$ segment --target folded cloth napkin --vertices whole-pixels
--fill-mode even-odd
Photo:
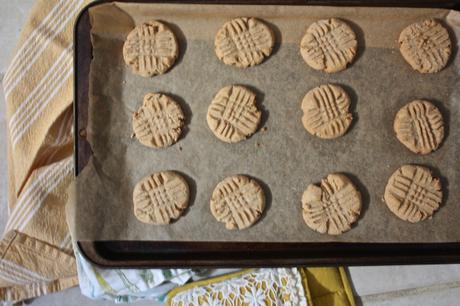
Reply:
[[[271,269],[255,269],[248,271],[243,271],[218,277],[195,282],[171,290],[167,296],[166,304],[170,306],[193,305],[281,305],[304,306],[308,305],[321,306],[355,306],[355,301],[344,269],[316,268],[273,268]]]
[[[72,132],[73,114],[72,108],[73,88],[73,26],[78,14],[90,0],[37,0],[31,14],[20,35],[15,54],[3,79],[3,87],[7,106],[8,176],[8,199],[9,217],[3,238],[0,242],[0,300],[18,301],[65,289],[77,285],[79,280],[83,294],[93,298],[103,298],[121,302],[145,298],[162,298],[172,289],[189,281],[224,272],[220,270],[198,271],[189,269],[179,270],[132,270],[122,269],[104,270],[90,264],[78,252],[74,254],[65,216],[65,204],[69,198],[66,191],[73,178],[73,136]],[[333,287],[327,287],[328,282],[336,280],[338,273],[344,277],[343,271],[335,268],[326,268],[318,270],[302,269],[300,273],[314,273],[308,271],[320,271],[320,277],[315,277],[317,286],[309,286],[309,294],[313,297],[315,292],[321,292],[321,296],[334,296],[342,295],[346,287],[343,282],[335,282]],[[318,305],[354,305],[347,300],[342,303]]]

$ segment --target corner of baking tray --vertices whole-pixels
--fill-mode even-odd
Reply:
[[[113,268],[113,265],[110,264],[110,260],[107,259],[100,255],[95,249],[94,242],[84,241],[77,241],[76,244],[77,252],[86,260],[92,264],[100,268]]]
[[[107,3],[111,2],[115,2],[111,0],[97,0],[92,2],[91,2],[84,6],[77,15],[77,17],[76,17],[73,30],[74,34],[74,43],[75,41],[75,35],[77,30],[77,26],[80,20],[82,15],[84,14],[92,7]]]
[[[95,1],[90,3],[83,7],[78,13],[74,23],[73,30],[73,51],[75,55],[75,49],[76,49],[78,33],[77,34],[79,24],[83,15],[87,13],[90,8],[96,6],[109,2],[113,2],[112,1],[106,0],[97,0]]]

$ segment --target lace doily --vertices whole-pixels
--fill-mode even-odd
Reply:
[[[171,305],[178,306],[215,306],[219,305],[238,306],[243,305],[254,306],[258,305],[277,306],[279,305],[306,306],[307,302],[300,274],[296,269],[279,268],[277,269],[261,269],[257,270],[219,282],[196,287],[181,292],[171,298]]]

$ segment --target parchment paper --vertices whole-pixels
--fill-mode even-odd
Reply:
[[[316,241],[383,242],[447,242],[460,241],[460,172],[458,168],[460,160],[460,83],[457,47],[460,13],[437,9],[348,8],[294,6],[190,5],[167,4],[106,4],[90,9],[94,58],[91,65],[88,138],[94,152],[93,158],[78,178],[74,216],[75,233],[78,240],[159,240],[309,242]],[[350,231],[337,237],[318,234],[307,227],[302,220],[300,198],[308,184],[317,182],[331,172],[341,172],[349,175],[362,193],[364,202],[360,219]],[[429,166],[442,180],[444,195],[442,206],[432,219],[414,225],[403,221],[392,214],[381,199],[389,176],[400,166],[408,163]],[[190,207],[177,222],[166,226],[147,225],[138,221],[133,214],[132,191],[135,184],[145,176],[161,170],[176,170],[186,177],[192,190]],[[151,19],[158,19],[168,23],[179,39],[181,54],[175,66],[167,74],[149,79],[133,75],[122,60],[122,46],[125,38],[135,25]],[[340,73],[328,74],[310,69],[299,54],[299,43],[308,25],[320,18],[338,17],[347,21],[358,35],[359,51],[351,67]],[[266,21],[275,31],[277,44],[272,56],[259,66],[243,69],[226,66],[216,58],[213,45],[214,35],[224,22],[236,16],[256,16]],[[235,144],[222,143],[211,133],[206,122],[206,114],[209,103],[219,89],[230,84],[243,84],[257,92],[258,106],[264,113],[261,128],[251,139]],[[254,227],[241,231],[229,231],[210,214],[209,199],[216,184],[226,177],[235,174],[244,174],[254,177],[264,186],[268,203],[265,214]],[[178,143],[167,149],[156,150],[145,147],[132,137],[131,117],[147,92],[162,92],[171,95],[180,103],[188,118],[185,133]],[[428,17],[436,17],[448,26],[455,48],[449,66],[439,73],[426,75],[415,72],[403,59],[397,48],[397,39],[403,27]],[[300,105],[305,93],[314,87],[329,82],[342,85],[352,98],[353,125],[345,136],[335,140],[322,140],[309,135],[302,126]],[[402,106],[416,98],[429,99],[442,111],[447,127],[446,137],[439,150],[427,156],[416,156],[396,140],[392,127],[394,116]]]

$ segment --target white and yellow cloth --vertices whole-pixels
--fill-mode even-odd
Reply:
[[[213,278],[194,282],[171,290],[167,296],[166,304],[170,306],[227,305],[225,306],[258,305],[276,306],[280,305],[299,306],[354,306],[355,304],[351,289],[344,268],[272,268],[270,269],[258,269],[242,271]]]
[[[73,136],[72,132],[73,114],[72,108],[73,90],[73,26],[79,13],[91,0],[37,0],[30,16],[24,27],[9,67],[3,79],[3,86],[7,106],[8,174],[9,178],[8,193],[8,206],[10,214],[3,238],[0,242],[0,300],[18,301],[65,289],[78,284],[77,266],[83,294],[93,298],[104,298],[122,302],[131,301],[142,298],[160,298],[172,289],[192,279],[199,278],[201,274],[189,269],[181,270],[104,270],[93,266],[84,260],[78,252],[74,254],[65,216],[66,191],[73,178]],[[323,289],[322,296],[333,296],[338,303],[317,305],[354,305],[343,271],[333,268],[319,269],[321,276],[315,276],[316,288],[304,283],[298,294],[308,296]],[[250,277],[252,271],[241,275],[199,283],[181,289],[195,292],[211,283],[224,281],[228,284],[235,285],[244,277]],[[293,269],[296,279],[303,273],[313,273],[308,269]],[[253,292],[258,300],[261,289],[256,286],[243,292]],[[264,273],[277,273],[277,269],[266,269]],[[263,279],[263,274],[256,274],[257,279]],[[327,285],[330,281],[333,285],[330,290]],[[346,295],[346,299],[335,298]],[[299,302],[305,298],[299,295]],[[317,304],[310,298],[311,303]]]

